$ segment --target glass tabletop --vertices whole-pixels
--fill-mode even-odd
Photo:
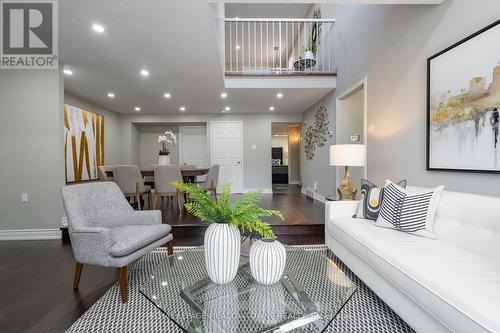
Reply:
[[[167,258],[160,264],[150,278],[139,290],[145,296],[181,328],[187,332],[223,333],[234,332],[242,333],[249,332],[323,332],[356,290],[354,283],[337,267],[333,261],[315,251],[288,247],[285,274],[279,282],[271,286],[260,285],[252,278],[247,257],[241,257],[239,270],[235,279],[230,284],[220,285],[212,283],[206,273],[203,248],[187,250]]]

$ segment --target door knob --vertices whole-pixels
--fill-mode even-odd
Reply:
[[[241,161],[236,162],[239,164],[241,164]]]

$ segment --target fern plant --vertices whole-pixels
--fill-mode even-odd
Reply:
[[[218,200],[213,199],[198,185],[190,183],[184,183],[179,181],[175,183],[176,188],[188,194],[189,202],[185,204],[187,211],[204,222],[211,223],[226,223],[234,226],[244,232],[256,233],[266,238],[276,238],[269,224],[264,222],[261,218],[267,216],[274,216],[283,220],[283,216],[281,212],[277,210],[269,210],[259,207],[257,203],[261,200],[262,190],[254,190],[247,193],[232,202],[229,201],[231,193],[231,184],[225,184],[221,186],[222,190]]]

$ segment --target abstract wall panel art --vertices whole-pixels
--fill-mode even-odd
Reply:
[[[498,21],[433,56],[428,59],[427,128],[427,170],[482,172],[500,172],[500,140],[499,127],[500,93],[500,21]]]
[[[104,117],[100,115],[66,104],[64,105],[64,145],[65,167],[65,176],[66,182],[93,180],[98,178],[97,167],[104,164]]]

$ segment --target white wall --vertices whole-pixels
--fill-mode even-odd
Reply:
[[[121,158],[124,163],[137,163],[135,157],[139,148],[135,142],[139,141],[132,128],[139,132],[134,128],[142,124],[161,123],[176,123],[178,124],[207,122],[207,136],[211,138],[210,121],[233,120],[243,121],[243,167],[244,189],[259,188],[266,190],[271,190],[271,122],[302,122],[302,114],[226,114],[222,115],[212,114],[203,114],[161,115],[131,114],[120,116],[121,130],[122,153]],[[257,149],[251,149],[252,145],[256,145]]]
[[[352,5],[322,6],[323,16],[327,18],[329,12],[335,11],[336,22],[333,60],[338,68],[337,92],[342,92],[364,77],[368,78],[368,124],[375,125],[375,132],[368,136],[368,178],[380,184],[387,178],[395,180],[406,178],[411,185],[433,186],[444,184],[446,189],[495,195],[500,195],[500,177],[496,175],[426,171],[426,59],[436,53],[495,21],[500,17],[500,1],[494,0],[469,1],[465,0],[449,0],[438,6],[398,5]],[[307,171],[303,173],[304,182],[310,185],[315,175],[323,177],[328,182],[329,169],[326,158],[326,152],[321,152],[319,157],[312,163],[306,162],[303,166]],[[335,111],[334,94],[324,99],[324,103],[331,106],[331,111]],[[320,194],[331,193],[331,186],[327,189],[320,183]],[[305,113],[305,118],[310,117],[310,111]]]
[[[346,97],[338,100],[336,115],[336,132],[337,144],[348,144],[357,143],[362,144],[364,141],[363,128],[364,130],[364,89],[361,89]],[[358,188],[358,195],[360,191],[361,180],[364,176],[364,167],[350,167],[350,177],[352,181]],[[342,167],[337,167],[337,184],[344,178],[344,171]],[[357,142],[351,142],[351,135],[359,135],[361,139]]]
[[[0,170],[0,231],[28,229],[55,229],[60,227],[63,211],[59,189],[64,183],[62,107],[62,80],[57,70],[0,70],[0,151],[1,155]],[[21,203],[21,192],[28,193],[29,203]],[[57,235],[56,231],[51,235]]]
[[[110,110],[71,94],[64,92],[64,103],[84,109],[91,112],[99,114],[104,116],[104,164],[109,165],[115,165],[120,164],[120,132],[119,134],[120,127],[120,123],[119,119],[120,115]]]
[[[304,123],[302,127],[301,154],[301,169],[302,187],[306,189],[312,189],[315,183],[317,183],[317,193],[321,195],[332,195],[336,193],[336,169],[329,166],[329,146],[335,143],[335,132],[327,141],[323,147],[316,148],[314,158],[307,161],[304,148],[305,134],[307,125],[314,125],[314,121],[316,113],[319,107],[323,105],[327,108],[329,123],[330,121],[330,128],[334,133],[335,127],[335,94],[332,92],[321,100],[304,113]]]

